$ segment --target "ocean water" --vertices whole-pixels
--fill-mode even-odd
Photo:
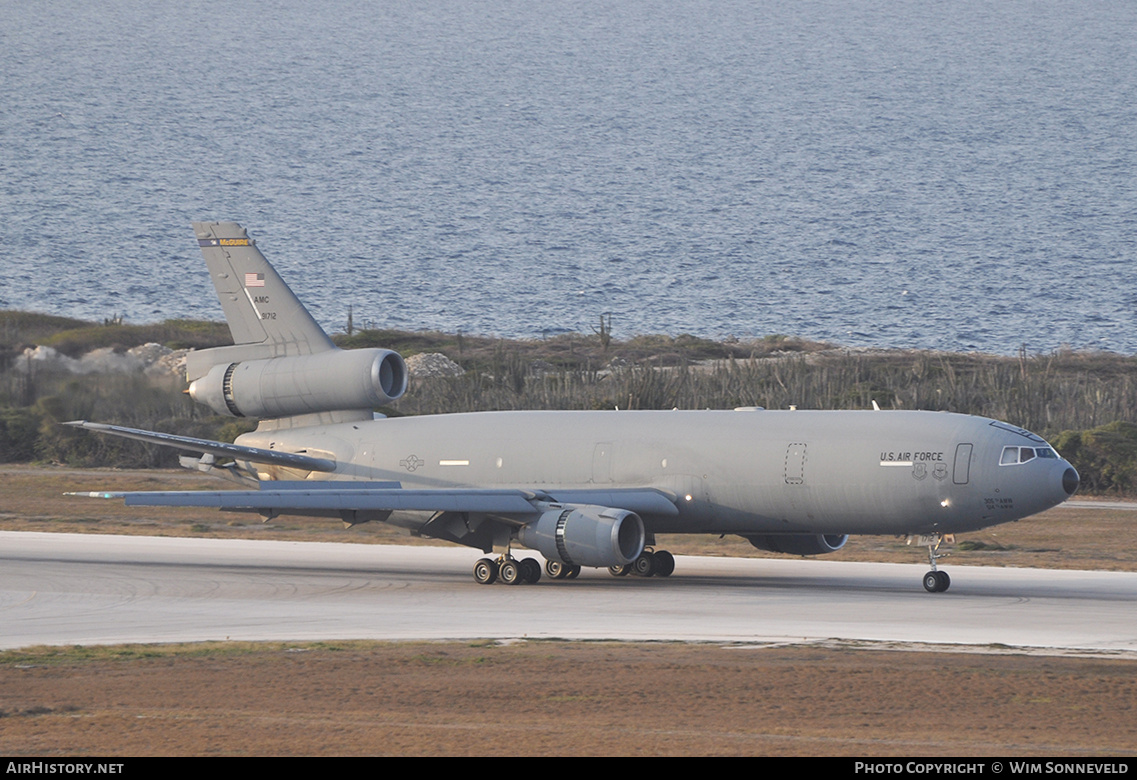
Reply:
[[[1045,352],[1066,346],[1137,353],[1137,8],[1131,0],[930,3],[919,0],[765,2],[761,0],[592,1],[492,0],[310,4],[292,0],[258,3],[33,0],[0,4],[0,306],[99,319],[119,313],[132,322],[221,315],[188,223],[196,218],[241,221],[324,326],[340,331],[352,306],[356,324],[527,337],[592,329],[606,312],[619,339],[644,332],[749,338],[778,332],[858,346]]]

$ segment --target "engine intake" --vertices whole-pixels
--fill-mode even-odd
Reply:
[[[646,539],[643,521],[632,511],[591,505],[567,506],[546,511],[535,522],[519,529],[518,539],[521,544],[542,554],[546,559],[570,565],[601,567],[629,565],[643,552]]]
[[[402,396],[407,386],[407,371],[401,356],[396,352],[380,349],[341,350],[336,349],[310,355],[283,357],[214,365],[206,374],[190,384],[189,393],[194,400],[209,407],[219,414],[237,417],[274,418],[321,412],[366,409],[392,402]]]
[[[743,536],[757,549],[771,552],[798,555],[817,555],[830,553],[841,549],[848,539],[848,535],[776,534],[748,535]]]

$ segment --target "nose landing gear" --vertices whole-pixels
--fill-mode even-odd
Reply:
[[[929,593],[941,593],[947,591],[951,583],[950,577],[947,572],[938,570],[936,560],[947,557],[947,553],[939,554],[938,550],[941,544],[945,541],[950,544],[954,543],[954,537],[950,535],[930,534],[931,535],[913,536],[908,537],[908,544],[928,547],[928,554],[931,570],[923,576],[923,586]]]

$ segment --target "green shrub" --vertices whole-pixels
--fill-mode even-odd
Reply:
[[[1132,494],[1137,488],[1137,424],[1124,421],[1118,421],[1085,431],[1064,431],[1051,442],[1061,454],[1078,470],[1084,491],[1092,493]]]
[[[0,413],[0,462],[27,462],[35,459],[41,421],[39,416],[32,408],[1,408]]]

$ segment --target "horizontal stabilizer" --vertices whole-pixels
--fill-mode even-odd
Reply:
[[[334,461],[299,454],[256,448],[209,440],[84,421],[70,421],[62,424],[169,447],[258,463],[319,472],[333,472],[337,468]]]

